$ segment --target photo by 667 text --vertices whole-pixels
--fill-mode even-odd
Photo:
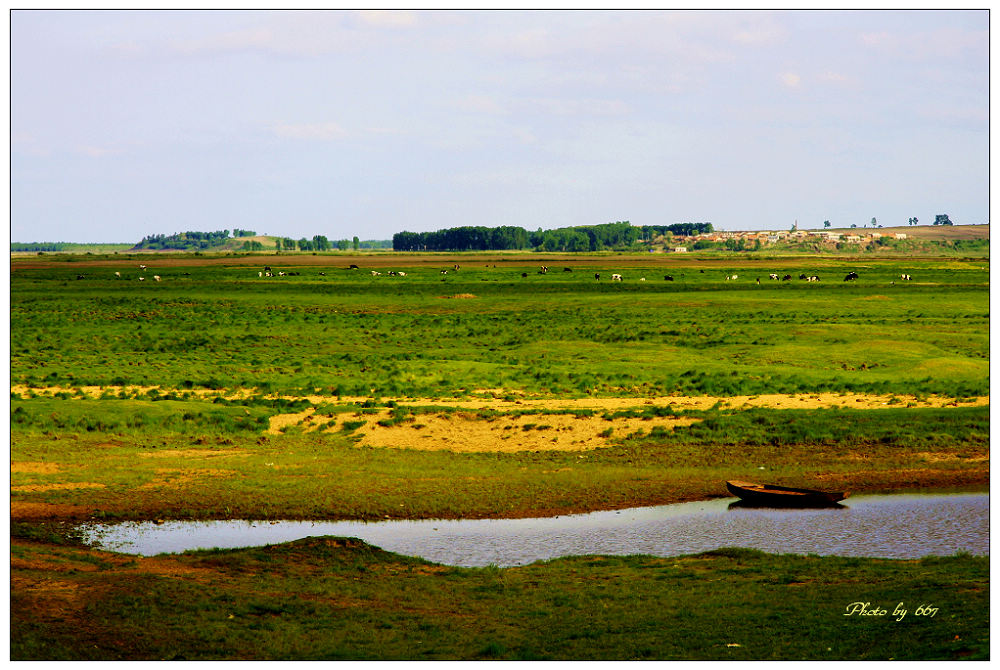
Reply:
[[[845,609],[844,616],[862,616],[881,617],[889,615],[889,610],[878,606],[874,606],[869,602],[856,601],[847,605]],[[912,615],[920,617],[934,617],[938,612],[939,608],[929,604],[920,604],[913,610]],[[896,621],[902,621],[910,611],[905,608],[903,601],[896,605],[891,614]]]

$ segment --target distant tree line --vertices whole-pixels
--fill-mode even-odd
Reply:
[[[211,232],[199,232],[191,231],[166,235],[162,234],[145,236],[133,249],[142,249],[161,250],[165,249],[176,250],[188,250],[192,249],[199,250],[208,249],[222,244],[229,239],[229,229]]]
[[[13,252],[36,252],[40,251],[47,252],[67,251],[79,245],[74,243],[56,242],[46,242],[16,243],[12,242],[9,249]]]
[[[714,231],[711,223],[682,223],[659,226],[632,226],[627,220],[612,223],[562,228],[530,232],[521,227],[505,226],[494,228],[471,226],[444,229],[433,232],[419,233],[405,231],[393,235],[392,249],[399,251],[451,251],[536,249],[542,251],[554,251],[575,252],[630,248],[641,240],[648,242],[656,236],[670,235],[692,235]]]

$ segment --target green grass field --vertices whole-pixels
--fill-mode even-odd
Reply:
[[[257,266],[173,266],[159,270],[161,282],[115,279],[112,268],[87,269],[81,281],[73,269],[15,270],[12,282],[11,383],[48,386],[156,384],[171,388],[248,388],[295,393],[436,397],[493,387],[551,394],[649,395],[670,393],[727,395],[829,391],[936,393],[959,396],[988,394],[988,283],[982,262],[903,263],[896,261],[862,266],[838,263],[782,268],[782,274],[819,274],[820,283],[769,281],[766,268],[583,267],[568,273],[557,267],[544,276],[533,267],[466,267],[443,276],[438,268],[410,267],[404,277],[372,276],[369,270],[286,266],[282,270],[300,275],[259,279]],[[856,283],[841,281],[849,270],[862,275]],[[624,282],[609,282],[611,272],[621,272]],[[904,272],[916,278],[910,282],[897,281]]]
[[[723,497],[725,479],[761,477],[792,485],[818,481],[858,492],[987,486],[989,479],[989,259],[764,258],[471,255],[372,255],[193,258],[13,260],[11,282],[12,659],[433,659],[939,659],[988,657],[988,560],[969,557],[907,561],[766,556],[740,551],[679,559],[575,557],[518,569],[447,569],[347,543],[308,542],[263,549],[134,560],[65,543],[65,522],[82,519],[525,517]],[[411,449],[365,445],[361,435],[378,424],[426,432],[459,419],[502,429],[531,418],[518,435],[546,436],[558,414],[607,423],[602,446],[584,451]],[[842,607],[858,599],[895,605],[894,599],[941,603],[936,621],[847,618]],[[800,405],[726,405],[733,397],[773,397],[800,399]],[[597,409],[565,409],[529,403],[591,400]],[[306,414],[276,432],[272,422],[298,413]],[[458,400],[504,403],[462,410]],[[687,420],[670,430],[655,423],[670,417]],[[319,419],[336,423],[331,431],[309,429]],[[709,399],[697,408],[683,408],[683,398]],[[628,416],[649,427],[621,429]],[[285,276],[258,277],[266,264]]]

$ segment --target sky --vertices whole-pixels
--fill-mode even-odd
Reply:
[[[518,226],[531,230],[627,221],[637,226],[709,221],[719,230],[841,227],[931,222],[944,212],[957,224],[989,223],[989,15],[986,10],[794,11],[304,11],[14,11],[10,15],[10,241],[136,242],[146,235],[241,228],[284,237],[389,239],[399,231],[424,232],[459,226]]]

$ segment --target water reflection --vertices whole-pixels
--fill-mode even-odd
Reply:
[[[728,510],[741,509],[784,509],[786,510],[794,508],[787,506],[782,507],[761,503],[756,503],[743,500],[736,500],[728,505]],[[812,509],[846,509],[847,505],[837,502],[813,506]]]
[[[201,548],[232,548],[286,542],[305,537],[328,535],[356,537],[387,550],[445,564],[462,566],[519,565],[570,555],[602,554],[613,555],[644,554],[667,556],[690,554],[726,546],[753,548],[773,553],[909,558],[965,552],[989,555],[988,494],[857,496],[834,508],[792,509],[749,507],[735,504],[732,498],[664,506],[535,519],[391,521],[379,522],[187,522],[87,525],[84,533],[102,548],[127,553],[150,555]]]

